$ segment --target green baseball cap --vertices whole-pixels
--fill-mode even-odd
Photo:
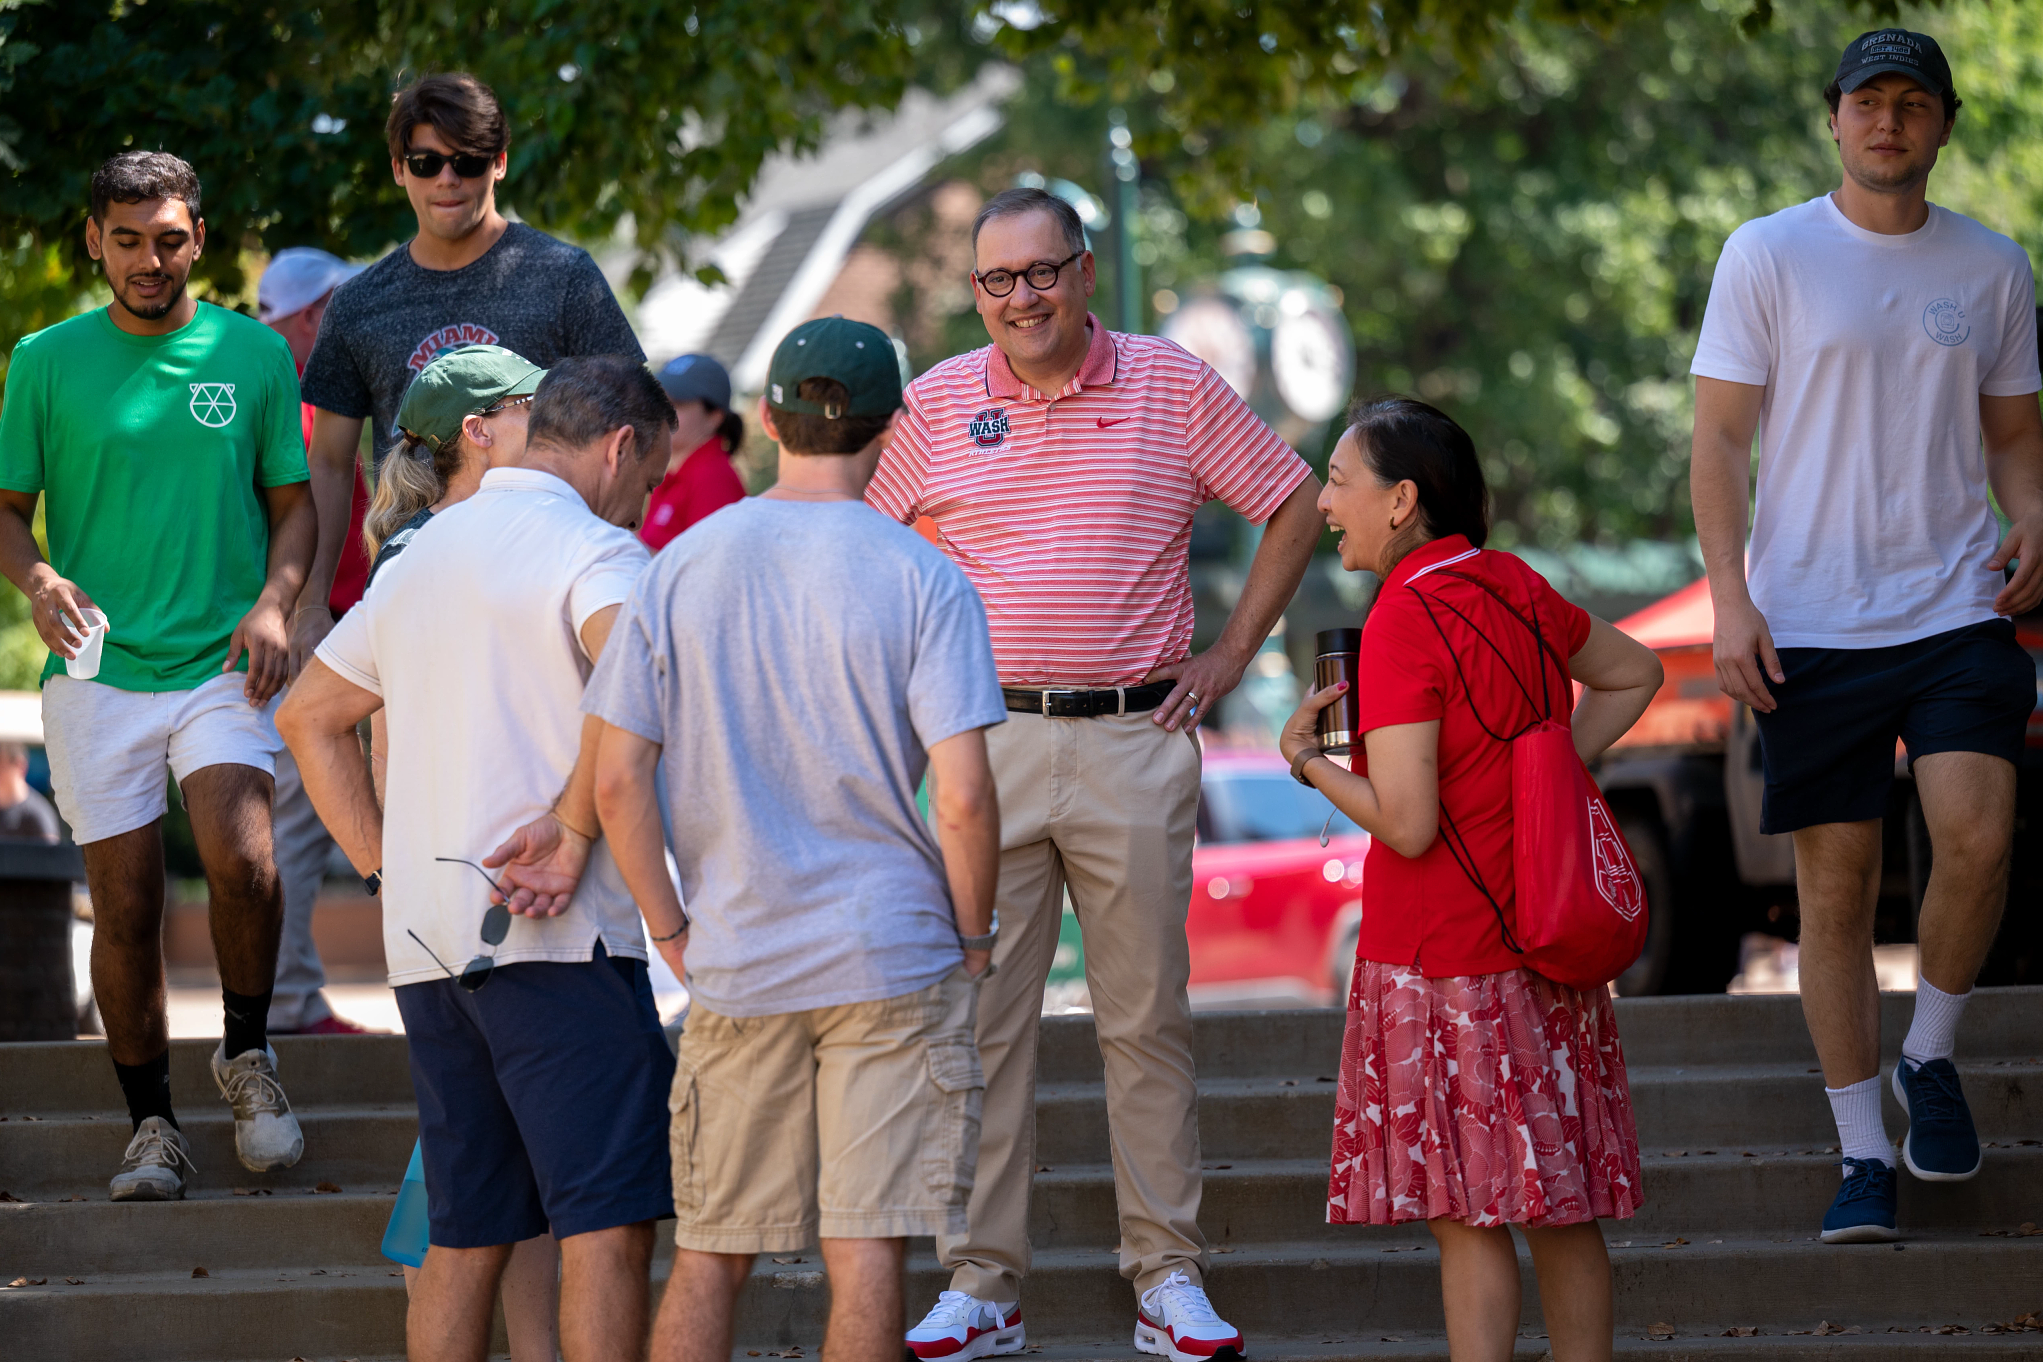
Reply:
[[[902,380],[899,361],[891,339],[876,326],[835,316],[808,321],[790,332],[777,346],[770,365],[767,400],[777,410],[828,417],[889,415],[902,405]],[[849,408],[839,411],[797,397],[800,382],[813,378],[829,378],[843,384],[850,394]]]
[[[534,392],[547,371],[509,349],[489,344],[467,344],[443,352],[426,365],[406,390],[397,417],[397,426],[436,451],[459,436],[465,416],[481,413],[506,398],[529,395]]]

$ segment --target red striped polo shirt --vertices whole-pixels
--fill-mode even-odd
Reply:
[[[1254,523],[1263,523],[1311,472],[1308,467],[1211,368],[1169,340],[1111,332],[1089,316],[1089,353],[1072,382],[1048,396],[1019,381],[999,349],[991,345],[941,363],[917,379],[905,394],[905,410],[866,495],[869,504],[905,522],[931,517],[942,549],[965,571],[985,603],[999,676],[1007,684],[1112,686],[1138,683],[1152,668],[1187,656],[1194,622],[1187,553],[1193,514],[1215,497]]]

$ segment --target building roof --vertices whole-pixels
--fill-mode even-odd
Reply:
[[[919,187],[931,168],[991,135],[1003,123],[999,106],[1021,83],[1012,67],[988,65],[971,84],[946,97],[912,89],[892,114],[878,117],[850,113],[839,118],[821,148],[807,156],[770,158],[745,202],[738,223],[714,242],[699,244],[697,258],[714,262],[727,280],[712,288],[675,269],[654,283],[637,310],[637,329],[648,358],[656,367],[677,354],[706,350],[729,367],[737,391],[760,392],[773,347],[788,330],[813,315],[871,218]]]

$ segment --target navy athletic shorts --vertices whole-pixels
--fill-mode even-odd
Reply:
[[[1999,618],[1894,646],[1864,649],[1784,648],[1778,652],[1786,683],[1768,685],[1778,704],[1773,714],[1756,713],[1765,778],[1761,831],[1783,833],[1823,824],[1882,818],[1893,779],[1897,738],[1905,745],[1910,762],[1940,752],[1975,752],[2020,762],[2028,717],[2037,706],[2037,672],[2030,656],[2017,642],[2013,622]]]
[[[529,962],[499,966],[479,991],[470,994],[451,978],[410,984],[395,989],[406,1030],[419,1115],[431,1244],[455,1249],[516,1243],[552,1229],[557,1238],[672,1216],[667,1103],[675,1066],[658,1019],[644,961],[608,955],[599,941],[591,962]]]

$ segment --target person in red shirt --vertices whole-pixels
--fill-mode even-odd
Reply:
[[[360,1034],[368,1028],[335,1013],[324,994],[325,974],[312,931],[312,916],[334,845],[307,797],[294,760],[287,750],[277,753],[273,818],[275,853],[285,901],[285,917],[268,1024],[270,1034]],[[287,340],[301,378],[334,290],[363,269],[315,247],[291,247],[275,253],[258,283],[258,317]],[[355,473],[350,524],[328,599],[329,614],[337,618],[358,601],[366,585],[368,562],[361,540],[361,524],[369,501],[359,468]],[[301,402],[302,431],[309,448],[312,434],[314,407]]]
[[[658,375],[680,422],[672,443],[675,452],[665,477],[650,498],[639,536],[655,552],[695,523],[724,506],[743,499],[746,492],[730,461],[743,444],[745,424],[731,408],[731,385],[727,370],[712,356],[698,353],[676,357]]]
[[[1612,1277],[1597,1217],[1629,1218],[1642,1201],[1638,1148],[1621,1049],[1608,990],[1575,991],[1522,967],[1503,930],[1515,905],[1511,745],[1501,740],[1539,718],[1542,681],[1564,697],[1572,680],[1586,687],[1570,719],[1577,753],[1590,760],[1635,723],[1663,679],[1654,653],[1570,603],[1517,557],[1484,549],[1489,496],[1470,436],[1440,410],[1406,398],[1361,403],[1333,454],[1319,508],[1338,533],[1343,567],[1378,573],[1383,583],[1364,625],[1356,688],[1364,746],[1347,771],[1319,752],[1314,721],[1346,688],[1332,685],[1307,696],[1279,738],[1294,773],[1374,836],[1337,1096],[1328,1222],[1386,1224],[1424,1219],[1439,1244],[1450,1351],[1456,1357],[1509,1357],[1520,1318],[1520,1279],[1510,1225],[1526,1234],[1555,1357],[1609,1357],[1612,1340]]]

